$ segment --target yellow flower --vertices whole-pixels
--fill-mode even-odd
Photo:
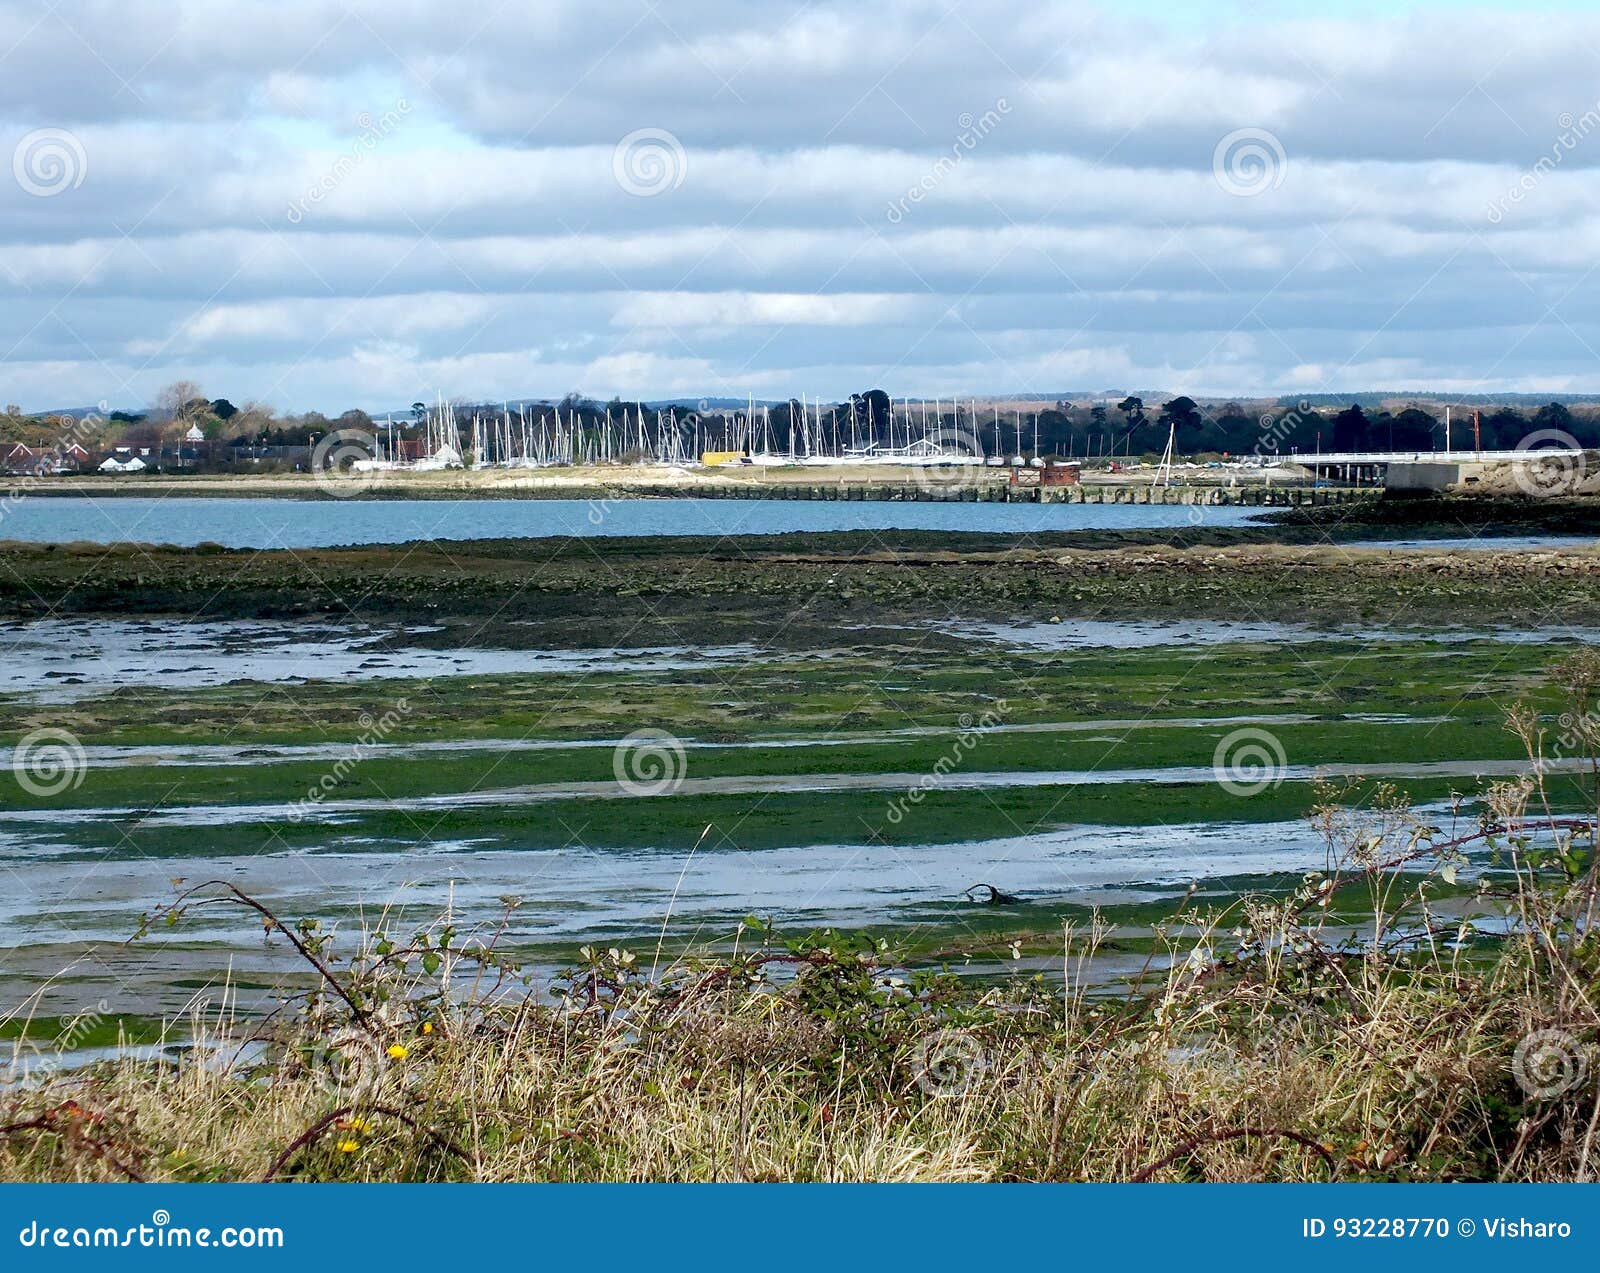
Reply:
[[[403,1060],[407,1058],[409,1054],[408,1049],[402,1045],[398,1044],[393,1044],[386,1050],[389,1057],[395,1060]]]
[[[433,1031],[433,1026],[431,1022],[424,1022],[421,1031],[424,1035],[430,1035]]]
[[[354,1139],[345,1139],[338,1142],[337,1147],[340,1152],[345,1153],[352,1153],[357,1151],[359,1147],[359,1142]]]

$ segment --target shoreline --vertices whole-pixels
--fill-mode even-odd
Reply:
[[[835,648],[844,632],[851,643],[904,643],[906,626],[949,619],[1040,622],[1080,619],[1254,618],[1263,621],[1366,623],[1399,610],[1430,626],[1558,617],[1561,624],[1600,624],[1600,550],[1582,544],[1501,553],[1445,548],[1341,547],[1316,527],[999,535],[953,532],[845,532],[753,536],[451,541],[301,550],[0,543],[0,615],[12,619],[77,615],[418,621],[439,627],[430,642],[569,649],[769,641],[788,647]]]

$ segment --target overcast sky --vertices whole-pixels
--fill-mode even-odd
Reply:
[[[1561,6],[1353,8],[1345,5],[1189,6],[1012,3],[564,0],[471,4],[368,0],[0,3],[0,234],[0,399],[27,407],[147,403],[164,382],[190,377],[210,394],[290,409],[400,406],[422,396],[837,396],[876,385],[898,396],[1152,388],[1234,395],[1360,389],[1600,391],[1600,16]]]

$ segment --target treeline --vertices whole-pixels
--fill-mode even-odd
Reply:
[[[1398,451],[1453,449],[1511,450],[1523,444],[1556,445],[1565,437],[1585,447],[1600,447],[1600,414],[1589,408],[1576,413],[1561,402],[1551,402],[1531,411],[1505,406],[1454,411],[1450,421],[1415,404],[1395,411],[1352,404],[1342,408],[1276,404],[1254,413],[1233,402],[1205,407],[1182,395],[1153,409],[1134,396],[1112,406],[1096,405],[1080,408],[1065,404],[1041,414],[1041,437],[1053,448],[1069,447],[1079,454],[1090,453],[1109,429],[1121,454],[1161,451],[1174,425],[1177,450],[1183,454],[1262,455],[1315,452]]]
[[[1446,447],[1444,415],[1414,404],[1393,411],[1372,405],[1199,403],[1184,395],[1157,404],[1132,396],[1116,401],[996,407],[988,404],[896,402],[876,388],[837,402],[793,401],[755,408],[653,407],[638,401],[589,399],[573,393],[557,402],[452,402],[455,419],[468,429],[474,416],[497,423],[505,412],[534,428],[557,424],[626,439],[636,431],[653,438],[676,429],[687,450],[692,447],[809,454],[869,446],[900,447],[926,437],[948,448],[974,448],[986,455],[1104,458],[1149,456],[1163,451],[1170,432],[1180,455],[1221,457],[1321,452],[1430,450]],[[86,447],[169,446],[189,440],[242,447],[302,447],[340,430],[409,442],[424,436],[431,406],[419,399],[408,410],[376,419],[362,410],[282,414],[256,402],[237,407],[225,397],[209,398],[190,381],[170,385],[146,412],[111,411],[102,416],[28,415],[12,405],[0,417],[0,440],[40,448],[69,439]],[[1551,402],[1532,410],[1506,405],[1454,411],[1448,441],[1454,449],[1509,450],[1523,444],[1600,446],[1600,407]]]

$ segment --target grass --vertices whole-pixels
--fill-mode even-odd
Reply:
[[[577,741],[621,737],[645,720],[683,736],[713,742],[923,726],[956,728],[963,713],[978,718],[1004,698],[1007,723],[1087,722],[1293,711],[1333,714],[1392,713],[1495,721],[1507,692],[1540,693],[1550,650],[1537,644],[1350,639],[1281,646],[1237,642],[1204,647],[1028,653],[970,642],[957,651],[913,645],[890,651],[828,648],[811,656],[766,656],[698,672],[650,673],[647,658],[621,660],[613,672],[320,681],[193,688],[127,687],[62,704],[11,698],[0,738],[11,742],[41,724],[68,727],[82,742],[126,745],[229,741],[248,747],[354,741],[388,714],[396,717],[382,738],[388,742],[521,738]]]
[[[9,792],[7,803],[18,808],[133,808],[293,802],[318,785],[329,770],[330,760],[275,760],[263,757],[249,765],[92,766],[81,784],[66,792]],[[430,796],[576,783],[613,784],[615,746],[601,746],[516,752],[493,749],[414,756],[369,755],[342,777],[328,799],[404,800]],[[1085,775],[1125,769],[1194,768],[1210,770],[1217,748],[1236,726],[1218,725],[1107,731],[972,735],[971,747],[962,751],[962,771],[1012,773],[1074,772]],[[1288,762],[1347,767],[1406,763],[1426,754],[1430,761],[1515,759],[1515,745],[1496,724],[1328,722],[1272,726]],[[961,735],[953,733],[916,739],[778,747],[698,747],[686,755],[682,776],[688,780],[740,777],[782,779],[858,775],[907,775],[900,787],[931,771]]]

